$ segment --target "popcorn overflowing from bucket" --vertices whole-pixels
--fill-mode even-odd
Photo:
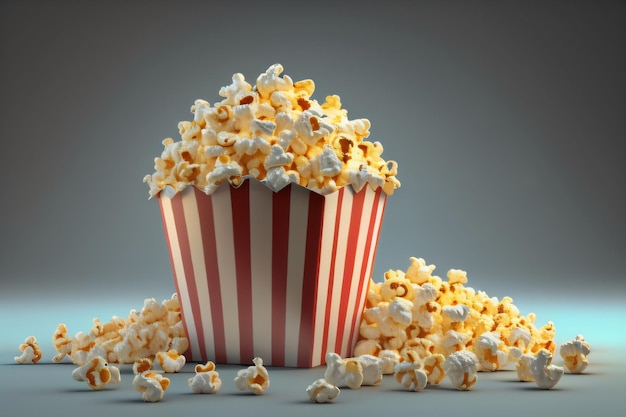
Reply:
[[[233,75],[231,84],[220,89],[219,94],[223,99],[211,105],[208,101],[198,98],[191,107],[193,120],[179,122],[180,142],[167,137],[163,142],[164,150],[155,160],[154,173],[143,178],[149,186],[152,198],[168,187],[176,193],[191,185],[210,195],[224,182],[237,186],[246,178],[254,178],[263,182],[272,190],[277,191],[292,183],[301,185],[322,194],[329,194],[348,184],[357,192],[367,185],[374,189],[381,187],[388,195],[401,186],[397,178],[397,164],[393,161],[385,161],[381,156],[383,149],[381,143],[364,140],[369,136],[370,121],[366,119],[349,120],[338,95],[329,95],[323,103],[311,98],[316,85],[309,79],[295,82],[287,75],[281,76],[283,66],[275,63],[257,77],[255,85],[249,84],[241,73]]]

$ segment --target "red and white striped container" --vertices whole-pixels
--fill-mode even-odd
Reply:
[[[191,186],[171,197],[164,191],[159,195],[160,207],[184,323],[190,345],[186,355],[189,360],[236,364],[247,364],[256,356],[262,357],[267,366],[312,367],[323,364],[326,352],[337,352],[343,357],[351,356],[357,337],[387,196],[380,188],[375,191],[367,186],[357,193],[349,186],[324,196],[293,183],[276,193],[257,180],[247,179],[237,188],[225,182],[210,196]]]

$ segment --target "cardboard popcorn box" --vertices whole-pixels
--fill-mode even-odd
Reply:
[[[161,212],[185,328],[191,345],[186,354],[189,360],[247,365],[256,355],[262,357],[268,366],[311,367],[323,364],[326,351],[337,352],[343,357],[351,356],[357,338],[369,280],[372,273],[377,244],[387,196],[381,189],[373,190],[368,185],[356,193],[350,185],[328,195],[322,195],[293,183],[276,193],[256,179],[247,179],[238,187],[225,183],[209,196],[191,185],[173,196],[164,190],[159,195]]]

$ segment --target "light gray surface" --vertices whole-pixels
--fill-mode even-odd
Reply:
[[[194,395],[187,385],[187,379],[193,376],[193,367],[189,363],[179,374],[167,374],[172,383],[160,403],[144,403],[140,394],[132,388],[133,370],[127,365],[121,366],[122,380],[118,386],[109,386],[100,391],[91,391],[86,385],[71,378],[73,366],[69,364],[23,365],[0,365],[0,382],[2,386],[1,406],[3,416],[49,416],[88,415],[92,417],[148,415],[158,416],[191,415],[320,416],[378,416],[416,414],[434,416],[462,415],[467,416],[493,415],[522,416],[568,415],[573,416],[597,415],[610,416],[621,415],[626,408],[626,400],[622,392],[624,366],[615,366],[621,359],[621,352],[614,349],[594,349],[587,372],[579,375],[565,374],[555,388],[549,391],[539,390],[534,383],[519,382],[515,371],[511,369],[492,373],[480,373],[473,390],[465,392],[456,391],[446,379],[439,387],[429,387],[418,393],[404,391],[391,376],[385,376],[381,385],[353,390],[344,388],[332,404],[310,403],[304,389],[313,381],[323,376],[324,368],[306,369],[269,368],[270,388],[260,396],[238,391],[232,382],[240,366],[226,365],[216,367],[223,382],[222,389],[215,395]]]

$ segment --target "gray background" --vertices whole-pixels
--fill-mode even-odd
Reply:
[[[17,295],[72,291],[81,288],[119,288],[146,296],[146,285],[159,294],[174,290],[157,202],[148,200],[143,175],[153,172],[153,158],[162,152],[161,139],[177,135],[177,122],[191,119],[190,106],[197,97],[216,102],[219,88],[230,83],[232,73],[241,72],[251,81],[277,61],[294,80],[312,78],[318,85],[314,97],[322,102],[327,94],[339,94],[350,118],[368,117],[372,124],[370,139],[383,142],[385,158],[397,160],[402,187],[388,202],[374,276],[377,281],[387,269],[406,269],[409,256],[424,257],[443,276],[450,267],[468,270],[471,285],[499,297],[537,291],[567,293],[593,290],[626,293],[623,264],[626,245],[624,148],[626,104],[625,4],[611,1],[526,2],[444,1],[385,2],[385,6],[346,2],[208,2],[193,1],[73,2],[7,1],[0,6],[0,115],[2,202],[0,206],[0,276],[2,293]]]
[[[120,413],[145,412],[130,388],[104,398],[73,395],[86,389],[70,379],[50,388],[60,369],[38,371],[9,364],[26,335],[38,335],[48,363],[52,355],[50,338],[58,322],[66,322],[71,332],[90,329],[92,317],[126,316],[131,308],[141,308],[144,297],[168,298],[174,289],[157,201],[148,201],[143,176],[152,172],[153,158],[161,152],[161,139],[177,135],[177,122],[191,119],[189,108],[196,98],[219,101],[218,90],[240,71],[251,82],[270,65],[279,61],[294,80],[313,78],[317,87],[314,97],[322,102],[327,94],[339,94],[351,118],[368,117],[372,123],[370,139],[383,142],[386,158],[398,160],[403,187],[389,199],[373,278],[380,281],[386,269],[407,269],[409,256],[424,257],[443,276],[450,267],[469,271],[469,285],[495,296],[511,295],[523,314],[536,311],[539,325],[553,319],[560,343],[582,331],[595,349],[589,379],[567,379],[562,390],[539,394],[513,384],[483,385],[483,393],[467,401],[477,411],[496,398],[521,413],[567,405],[569,413],[587,414],[597,406],[625,409],[623,397],[613,388],[624,371],[620,358],[626,285],[623,269],[626,241],[625,145],[626,131],[626,7],[624,1],[493,1],[410,1],[368,5],[357,2],[267,2],[136,1],[129,2],[3,1],[0,7],[0,175],[3,187],[0,209],[0,370],[2,402],[12,416],[55,410],[66,416],[77,405],[112,403]],[[293,370],[292,378],[278,382],[273,412],[320,413],[318,408],[301,408],[301,394],[313,374]],[[324,409],[343,415],[357,405],[382,413],[378,396],[341,393],[347,408]],[[434,390],[428,406],[438,410],[451,393]],[[241,403],[241,397],[219,397],[224,409]],[[383,397],[412,404],[413,395]],[[170,408],[185,398],[171,394]],[[32,402],[33,391],[43,396]],[[98,406],[107,416],[113,410]]]

